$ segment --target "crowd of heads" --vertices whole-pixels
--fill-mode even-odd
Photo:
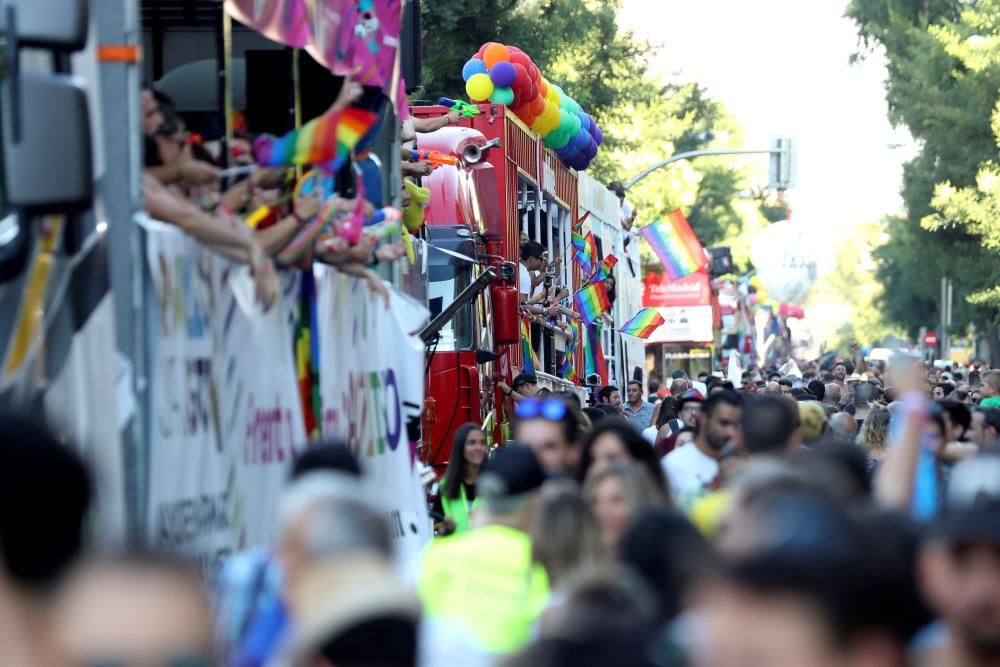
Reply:
[[[755,371],[732,384],[710,375],[651,384],[643,400],[656,408],[651,435],[613,406],[613,391],[599,391],[607,411],[584,406],[578,395],[563,390],[538,398],[538,377],[520,377],[510,441],[496,447],[483,427],[467,424],[456,431],[449,463],[429,502],[440,532],[418,562],[398,563],[387,516],[368,501],[365,471],[346,446],[331,444],[309,447],[295,460],[279,504],[275,544],[234,554],[211,577],[175,554],[96,548],[85,537],[94,490],[85,463],[45,428],[22,418],[3,417],[0,441],[0,650],[28,665],[288,665],[312,667],[474,664],[481,665],[900,666],[911,664],[990,665],[1000,658],[1000,412],[989,399],[1000,394],[992,370],[964,389],[970,373],[954,368],[940,381],[935,370],[912,363],[851,383],[832,366],[833,381]],[[983,402],[971,406],[953,394],[977,391]],[[954,385],[939,399],[933,390],[945,382]],[[803,364],[809,374],[822,375],[827,369]],[[897,387],[897,401],[887,400],[887,387]]]

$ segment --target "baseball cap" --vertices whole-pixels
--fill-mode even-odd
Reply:
[[[547,476],[532,449],[524,445],[514,443],[501,448],[485,462],[477,486],[478,491],[488,500],[509,498],[526,494],[539,489],[545,481]]]
[[[952,469],[941,515],[931,526],[929,532],[930,537],[953,542],[984,542],[1000,544],[1000,454],[984,454],[961,461]]]
[[[538,384],[538,379],[536,375],[532,373],[521,373],[514,378],[511,388],[515,391],[521,386],[526,385]]]

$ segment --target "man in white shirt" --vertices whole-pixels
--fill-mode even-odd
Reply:
[[[523,304],[536,299],[543,292],[544,274],[540,271],[544,265],[544,248],[540,243],[533,241],[528,241],[521,246],[519,280],[519,302]]]
[[[706,399],[697,418],[697,434],[693,442],[675,449],[663,458],[661,464],[667,476],[672,496],[677,506],[684,511],[690,510],[696,500],[717,487],[720,469],[719,462],[726,444],[735,438],[739,430],[741,415],[741,398],[732,391],[720,391]]]

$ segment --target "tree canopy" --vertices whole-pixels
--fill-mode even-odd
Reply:
[[[1000,10],[997,0],[851,0],[846,13],[857,22],[863,57],[871,50],[882,49],[887,59],[886,97],[890,122],[907,127],[920,146],[919,154],[904,167],[902,194],[907,216],[887,221],[888,242],[875,252],[878,276],[884,287],[880,303],[886,316],[913,334],[919,326],[936,326],[941,277],[952,278],[956,291],[953,328],[957,334],[973,323],[987,335],[994,358],[1000,358],[1000,340],[997,336],[1000,272],[996,251],[1000,245],[990,245],[988,231],[1000,223],[991,210],[990,192],[995,192],[994,168],[998,143],[990,118],[995,118],[1000,80],[996,56]]]

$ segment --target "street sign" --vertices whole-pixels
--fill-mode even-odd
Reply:
[[[924,346],[928,348],[935,348],[938,344],[938,336],[935,331],[931,330],[926,333],[923,338]]]

